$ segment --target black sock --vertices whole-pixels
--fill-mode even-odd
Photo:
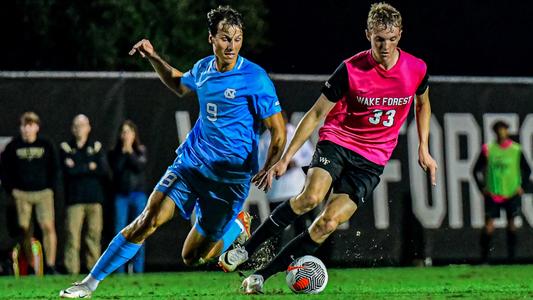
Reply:
[[[482,262],[487,262],[491,239],[492,239],[492,235],[490,235],[484,230],[483,230],[480,241],[481,251],[481,258]]]
[[[510,260],[513,260],[515,256],[516,235],[516,232],[512,230],[507,230],[507,242],[508,256]]]
[[[299,216],[294,212],[290,206],[289,199],[282,204],[277,207],[271,214],[260,226],[253,234],[250,238],[245,244],[244,247],[250,255],[255,252],[260,245],[271,237],[278,235]]]
[[[321,244],[319,244],[312,240],[307,229],[303,232],[286,245],[280,252],[267,266],[262,269],[255,272],[255,274],[262,275],[265,280],[277,273],[286,270],[287,268],[292,262],[295,259],[305,255],[311,255],[318,249]]]

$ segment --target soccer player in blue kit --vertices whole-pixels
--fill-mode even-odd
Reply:
[[[187,220],[195,209],[197,219],[183,245],[182,258],[186,265],[198,265],[218,256],[236,240],[249,236],[249,216],[239,213],[248,194],[250,182],[264,177],[268,169],[279,160],[285,145],[286,135],[280,105],[273,85],[263,68],[238,55],[243,41],[243,26],[241,14],[227,6],[221,6],[208,12],[209,42],[212,46],[214,54],[198,61],[191,70],[184,73],[172,67],[157,54],[149,40],[143,39],[133,46],[130,55],[137,53],[148,59],[164,84],[180,97],[194,91],[198,98],[200,109],[199,119],[183,144],[176,150],[177,158],[155,187],[143,212],[114,238],[87,277],[80,282],[60,292],[60,296],[66,298],[81,298],[90,297],[100,281],[134,256],[143,243],[158,227],[171,219],[176,209]],[[258,137],[262,122],[271,133],[272,138],[265,164],[259,172],[257,159]]]

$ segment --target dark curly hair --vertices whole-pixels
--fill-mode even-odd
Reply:
[[[207,22],[209,33],[214,36],[218,31],[218,26],[220,22],[224,22],[224,26],[236,26],[244,30],[243,19],[241,14],[237,11],[229,6],[219,6],[218,8],[210,10],[207,14]]]

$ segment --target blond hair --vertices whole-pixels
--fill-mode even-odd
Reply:
[[[371,31],[376,29],[379,30],[383,30],[390,27],[397,27],[402,30],[402,18],[400,12],[391,5],[387,3],[381,2],[372,4],[368,15],[367,22],[367,30]]]

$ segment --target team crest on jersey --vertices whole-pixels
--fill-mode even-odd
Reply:
[[[236,95],[236,90],[231,88],[227,88],[224,93],[225,98],[230,99],[234,99]]]

